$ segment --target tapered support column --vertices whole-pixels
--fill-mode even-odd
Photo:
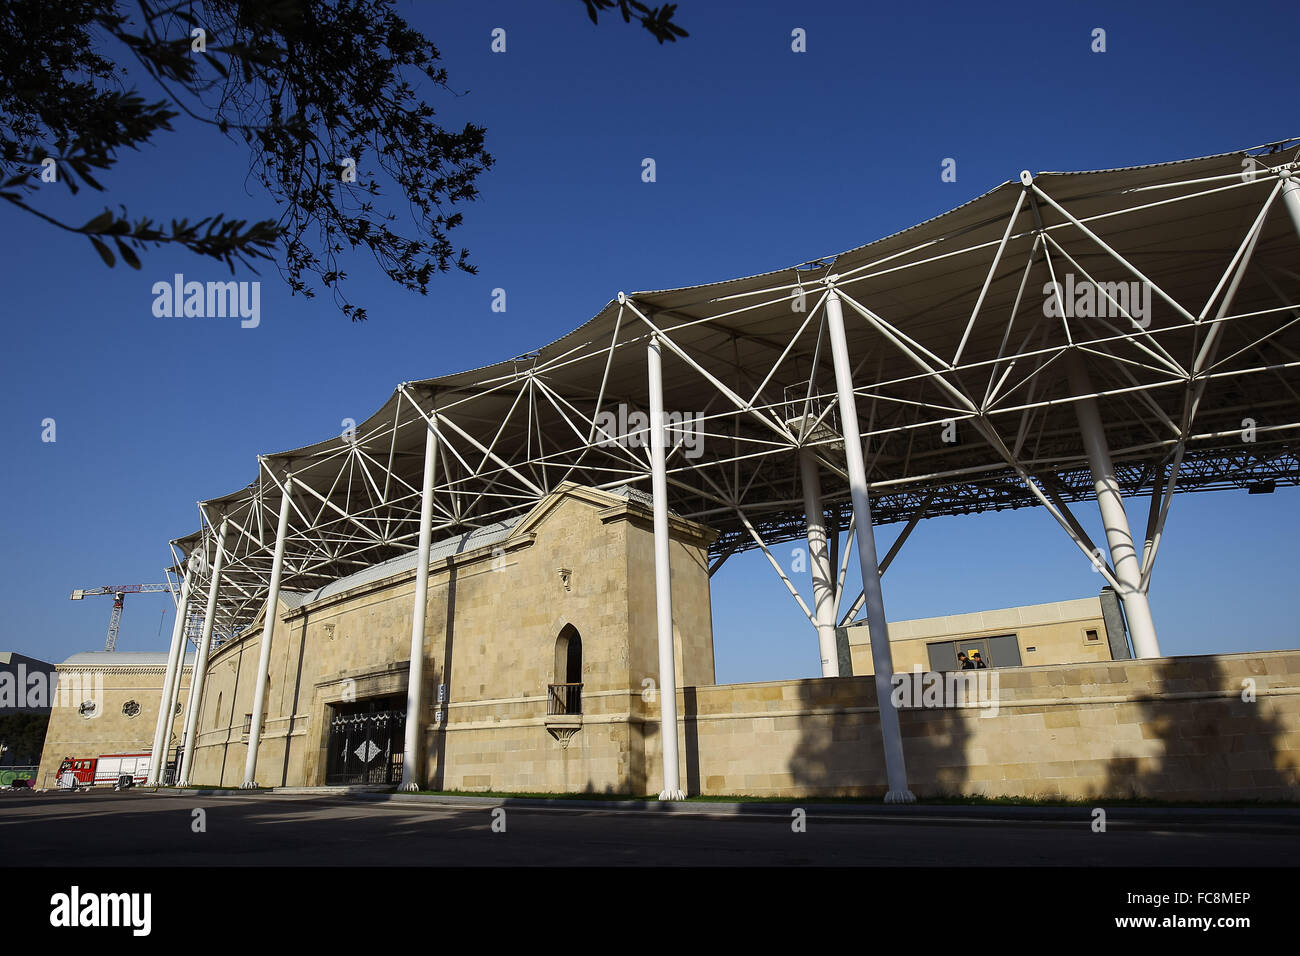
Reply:
[[[1137,658],[1161,657],[1147,595],[1141,588],[1140,552],[1135,546],[1107,445],[1096,400],[1090,397],[1073,402],[1093,478],[1097,501],[1103,521],[1116,579]],[[1066,359],[1070,386],[1075,395],[1091,395],[1093,390],[1082,356],[1072,350]]]
[[[255,690],[244,777],[241,789],[256,789],[256,768],[267,685],[270,653],[275,628],[278,617],[278,598],[281,580],[292,485],[292,478],[287,478],[285,483],[279,516],[271,576],[264,617]]]
[[[419,533],[412,623],[402,777],[398,789],[404,791],[417,791],[419,787],[419,742],[422,736],[421,703],[423,680],[424,647],[432,525],[433,491],[438,445],[436,432],[430,426],[426,433],[426,441],[421,499],[421,521]]]
[[[817,459],[813,453],[802,449],[799,454],[806,519],[809,567],[812,579],[815,616],[823,677],[839,677],[839,665],[835,623],[834,574],[828,550],[824,510]]]
[[[171,744],[173,723],[178,712],[181,688],[184,675],[184,659],[187,655],[190,642],[191,620],[187,617],[185,625],[175,679],[173,683],[168,712],[168,725],[164,740],[163,766],[165,770],[165,764],[174,752]]]
[[[1282,196],[1297,233],[1300,234],[1300,176],[1291,171],[1283,171],[1285,175],[1283,177]]]
[[[885,803],[912,803],[916,798],[908,788],[899,717],[892,699],[893,665],[885,615],[861,441],[840,299],[832,284],[825,304],[828,335],[832,348],[839,407],[845,443],[845,454],[852,501],[857,548],[865,598],[888,786]],[[833,283],[837,277],[831,276],[827,281]]]
[[[658,337],[652,337],[647,350],[651,430],[653,518],[659,681],[661,745],[664,783],[659,800],[679,800],[685,797],[680,785],[677,727],[676,685],[670,566],[670,546],[666,472],[666,453],[667,441],[663,402],[662,367]]]
[[[192,572],[183,576],[166,671],[161,695],[151,758],[146,784],[155,787],[161,779],[166,748],[174,715],[173,688],[179,681],[185,643],[185,626],[188,609]]]
[[[223,569],[228,526],[227,521],[223,520],[218,531],[217,543],[200,641],[191,675],[191,683],[184,726],[183,747],[179,785],[186,786],[190,783],[190,772],[198,723],[198,713],[202,702],[203,686],[219,594],[220,578]]]

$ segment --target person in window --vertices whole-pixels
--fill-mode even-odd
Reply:
[[[974,669],[974,665],[968,658],[965,652],[959,652],[957,656],[958,665],[960,670]]]
[[[987,669],[987,664],[981,657],[980,652],[976,651],[972,653],[973,667],[977,669]]]

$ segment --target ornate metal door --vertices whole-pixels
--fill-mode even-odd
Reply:
[[[404,738],[405,712],[397,710],[383,710],[369,713],[338,715],[331,720],[327,754],[326,785],[375,784],[396,784],[401,778]]]

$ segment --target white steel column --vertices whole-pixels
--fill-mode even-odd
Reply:
[[[258,786],[255,778],[261,726],[264,709],[271,646],[278,614],[278,599],[282,573],[288,517],[291,506],[290,498],[293,482],[291,476],[284,483],[271,576],[264,617],[252,716],[242,789],[253,789]]]
[[[864,590],[888,785],[885,803],[912,803],[916,798],[908,788],[898,713],[892,702],[892,657],[886,623],[865,469],[852,382],[852,369],[847,348],[840,298],[833,285],[838,276],[829,276],[826,281],[830,290],[825,305],[828,335],[831,344],[853,510],[858,554]]]
[[[191,683],[184,726],[183,743],[184,748],[179,775],[179,786],[187,786],[190,781],[190,770],[198,725],[198,714],[202,699],[202,685],[204,678],[219,594],[220,578],[223,569],[228,528],[228,522],[223,519],[218,532],[216,549],[200,641],[191,675]]]
[[[184,659],[189,652],[190,634],[191,619],[187,616],[181,647],[181,652],[178,660],[175,679],[172,686],[172,691],[169,704],[166,733],[164,739],[163,770],[173,752],[170,745],[175,718],[178,712],[181,685],[183,681],[184,671]]]
[[[179,682],[179,674],[186,639],[184,634],[193,571],[188,568],[182,579],[179,601],[176,608],[176,617],[161,697],[149,769],[146,783],[149,787],[158,785],[160,779],[164,753],[174,714],[174,704],[170,703],[173,697],[173,685]]]
[[[835,623],[835,589],[828,549],[824,510],[817,459],[813,453],[805,449],[799,452],[801,474],[806,520],[809,567],[812,579],[815,616],[823,677],[839,677],[839,665]]]
[[[1091,471],[1098,504],[1102,517],[1116,579],[1137,658],[1153,658],[1161,656],[1147,596],[1141,586],[1140,554],[1135,545],[1112,464],[1096,400],[1090,397],[1074,401],[1074,405]],[[1066,359],[1071,390],[1077,395],[1091,395],[1093,391],[1086,367],[1077,351],[1071,350]]]
[[[1282,178],[1282,195],[1286,206],[1291,217],[1297,233],[1300,234],[1300,179],[1294,170],[1284,170],[1279,174]]]
[[[680,786],[677,728],[676,685],[670,566],[670,547],[666,471],[666,433],[663,402],[662,370],[659,337],[652,336],[647,348],[647,359],[650,405],[653,511],[657,630],[659,661],[660,728],[664,784],[659,800],[682,800],[685,796]]]
[[[417,758],[422,729],[421,714],[421,699],[425,632],[432,525],[433,491],[438,444],[436,431],[430,425],[426,432],[426,440],[421,498],[421,521],[419,533],[408,676],[407,711],[405,729],[402,777],[398,787],[398,791],[415,791],[419,790]]]

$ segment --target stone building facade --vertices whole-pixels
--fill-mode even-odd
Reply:
[[[425,764],[418,777],[430,788],[464,790],[645,792],[658,770],[657,652],[651,512],[635,493],[616,494],[570,485],[561,487],[515,523],[487,528],[436,545],[431,556],[426,622],[422,735]],[[306,595],[281,592],[256,780],[263,785],[389,782],[401,774],[383,759],[401,759],[399,724],[404,717],[414,583],[412,555],[373,567]],[[262,626],[259,621],[209,659],[191,782],[239,786],[243,772]],[[714,669],[707,552],[714,534],[704,526],[673,519],[671,556],[677,676],[680,685],[712,685]],[[575,684],[579,698],[552,706],[552,686]],[[372,735],[361,725],[383,723]]]
[[[40,787],[54,787],[59,766],[64,756],[97,757],[101,755],[147,753],[152,749],[167,662],[167,653],[102,651],[75,654],[57,666],[57,683],[36,785]],[[167,737],[166,758],[173,761],[184,725],[184,713],[194,659],[192,652],[185,657],[178,700]]]

